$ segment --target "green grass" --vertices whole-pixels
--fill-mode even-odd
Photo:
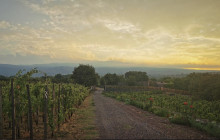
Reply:
[[[85,108],[83,108],[78,111],[78,115],[80,116],[78,120],[81,127],[80,129],[83,131],[83,135],[82,135],[81,139],[97,139],[99,136],[99,134],[95,124],[95,107],[93,106],[95,106],[92,96],[94,95],[90,95],[87,100],[87,102],[85,106]]]
[[[201,123],[194,120],[190,118],[188,118],[182,115],[177,115],[179,116],[176,116],[172,118],[169,119],[171,123],[173,123],[177,124],[190,126],[195,128],[201,131],[205,132],[210,135],[215,137],[220,138],[220,128],[216,125],[209,122],[207,123]]]
[[[161,108],[153,108],[155,109],[151,108],[148,110],[153,109],[153,111],[152,112],[157,115],[163,117],[167,117],[169,115],[169,111],[165,109]]]
[[[169,118],[169,121],[172,123],[183,125],[191,126],[191,124],[190,120],[186,117],[180,114],[175,116],[174,116],[171,118]]]
[[[211,123],[202,124],[198,122],[197,122],[194,120],[190,120],[190,124],[191,126],[200,130],[204,132],[208,132],[207,133],[218,138],[220,138],[220,128],[217,126]]]

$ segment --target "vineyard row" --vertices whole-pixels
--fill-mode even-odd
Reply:
[[[20,78],[16,78],[9,83],[4,83],[2,87],[0,84],[0,121],[1,125],[0,132],[0,138],[10,138],[14,139],[19,138],[25,138],[29,137],[31,140],[34,137],[46,139],[51,135],[52,138],[55,134],[55,132],[59,132],[60,126],[63,122],[67,121],[73,115],[76,110],[81,104],[85,98],[89,95],[89,89],[83,86],[76,84],[55,84],[48,81],[44,83],[45,82],[40,82],[30,83],[22,77]],[[50,131],[47,130],[49,125]]]

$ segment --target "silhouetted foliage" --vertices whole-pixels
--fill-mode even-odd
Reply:
[[[0,81],[8,81],[10,79],[8,77],[1,75],[0,76]]]
[[[97,85],[97,82],[98,78],[96,73],[95,72],[95,68],[93,66],[80,64],[78,67],[74,68],[73,74],[72,77],[76,83],[86,86],[90,86]]]
[[[101,84],[104,85],[118,85],[120,79],[119,76],[114,73],[115,74],[113,74],[107,73],[109,74],[105,74],[104,77],[101,78]]]
[[[57,83],[71,83],[72,82],[70,73],[69,75],[56,74],[53,78],[52,76],[52,82]]]
[[[169,79],[171,84],[166,85],[166,87],[171,88],[189,91],[196,99],[203,99],[211,101],[216,100],[220,100],[220,74],[218,73],[192,73],[182,78],[171,78]],[[162,80],[164,80],[163,78]]]
[[[142,82],[147,82],[149,78],[148,77],[147,73],[146,72],[136,71],[130,71],[125,73],[125,78],[127,85],[132,86],[137,85],[138,81],[139,83]]]

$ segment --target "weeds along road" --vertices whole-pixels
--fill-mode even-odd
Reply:
[[[102,95],[102,89],[98,89],[94,94],[94,100],[96,111],[96,120],[97,126],[99,130],[100,135],[100,139],[212,139],[212,138],[192,128],[185,126],[171,124],[167,118],[163,118],[137,108],[130,105],[127,105],[114,99]]]

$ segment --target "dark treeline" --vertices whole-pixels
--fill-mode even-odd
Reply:
[[[75,83],[86,86],[86,87],[95,86],[93,85],[98,85],[98,82],[100,78],[98,74],[95,72],[95,68],[93,66],[89,65],[83,65],[81,64],[77,67],[75,67],[72,73],[72,74],[65,75],[59,74],[54,75],[56,76],[48,76],[46,73],[40,72],[45,75],[44,76],[38,77],[30,77],[28,81],[32,83],[41,81],[43,82],[47,80],[46,79],[51,81],[53,83]],[[0,75],[0,81],[4,81],[5,83],[9,83],[11,79],[13,79],[18,73],[22,73],[26,71],[27,70],[20,70],[15,76],[5,77],[7,76]],[[39,70],[38,73],[40,73]]]
[[[129,71],[122,75],[118,75],[114,73],[113,74],[109,73],[101,77],[95,72],[95,68],[90,65],[84,65],[80,64],[79,66],[74,68],[73,73],[67,75],[57,74],[54,76],[50,76],[34,77],[30,79],[33,82],[41,81],[45,81],[45,78],[49,78],[54,83],[77,83],[88,87],[90,86],[99,85],[102,87],[105,85],[115,85],[140,86],[146,86],[149,81],[150,86],[161,86],[157,83],[162,82],[164,87],[169,88],[183,90],[188,91],[192,94],[195,99],[202,99],[210,101],[220,100],[220,73],[192,73],[186,76],[182,77],[165,77],[159,80],[152,78],[150,80],[146,72],[136,71]],[[9,82],[13,76],[7,77],[0,75],[0,81],[4,81]]]
[[[158,80],[154,78],[149,79],[146,72],[133,71],[127,72],[123,75],[111,74],[109,73],[100,78],[100,84],[101,86],[106,85],[126,85],[130,86],[143,85],[147,85],[147,81],[149,80],[150,87],[151,86],[161,86],[161,82],[164,87],[174,89],[189,91],[193,96],[193,99],[197,100],[206,100],[211,101],[220,100],[220,73],[192,73],[184,77],[166,77]]]
[[[149,79],[147,74],[146,72],[136,71],[130,71],[128,72],[127,72],[123,75],[111,74],[110,73],[106,74],[102,77],[101,77],[100,81],[100,85],[102,86],[107,85],[126,85],[131,86],[142,85],[146,85],[148,80]]]
[[[183,90],[189,91],[195,98],[207,100],[209,101],[220,100],[220,73],[192,73],[182,78],[176,78],[166,77],[161,79],[161,81],[166,83],[165,86],[165,87]]]

